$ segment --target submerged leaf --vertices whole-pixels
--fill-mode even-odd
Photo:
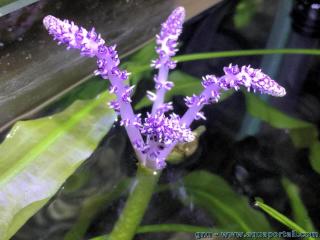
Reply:
[[[123,179],[109,192],[100,192],[89,197],[84,200],[81,208],[79,216],[77,220],[73,226],[67,233],[64,238],[64,240],[75,240],[82,239],[90,225],[92,221],[97,214],[104,207],[106,207],[112,203],[116,199],[120,197],[127,189],[131,179]]]
[[[137,229],[136,233],[140,234],[151,233],[161,233],[172,232],[179,233],[177,232],[184,233],[190,233],[193,235],[198,235],[202,233],[217,233],[222,231],[221,229],[198,226],[183,224],[155,224],[153,225],[147,225],[139,226]],[[92,240],[108,240],[108,235],[104,235],[96,237],[89,239]]]
[[[207,210],[210,215],[216,220],[217,227],[229,231],[242,231],[246,232],[255,231],[273,231],[265,217],[259,212],[249,206],[248,199],[234,192],[228,184],[220,177],[205,171],[196,171],[186,176],[184,180],[184,186],[191,202]]]
[[[260,201],[256,200],[256,201],[255,205],[262,209],[265,212],[272,217],[286,226],[291,229],[299,233],[306,233],[307,231],[287,217],[273,208],[264,203]],[[307,239],[312,240],[316,239],[312,237],[307,237]]]
[[[80,164],[90,156],[103,136],[108,132],[115,119],[115,114],[108,108],[106,102],[112,98],[108,93],[103,93],[94,99],[85,101],[77,101],[62,112],[48,117],[27,121],[23,121],[16,123],[0,147],[0,240],[7,240],[34,214],[53,196],[65,181],[77,168]]]
[[[288,130],[292,139],[293,143],[298,147],[310,147],[317,139],[318,134],[316,126],[312,124],[302,120],[291,117],[271,106],[253,94],[245,93],[246,99],[247,111],[253,116],[267,123],[276,128]]]
[[[312,145],[310,149],[310,157],[309,155],[311,165],[315,171],[319,173],[320,175],[320,143],[319,141],[315,141]]]
[[[236,28],[242,28],[247,26],[251,21],[257,10],[258,5],[259,7],[260,1],[254,0],[240,0],[236,7],[236,10],[233,19]]]
[[[288,131],[293,142],[296,147],[301,148],[310,148],[310,162],[314,170],[320,173],[320,143],[318,139],[318,131],[316,126],[311,123],[298,119],[291,117],[269,105],[265,102],[252,94],[246,93],[246,100],[247,110],[252,116],[264,121],[270,125],[276,128],[283,129]]]
[[[285,177],[282,182],[283,186],[286,191],[289,198],[295,222],[307,231],[310,232],[315,232],[315,230],[312,221],[309,216],[308,212],[300,196],[300,192],[298,187],[287,179]]]

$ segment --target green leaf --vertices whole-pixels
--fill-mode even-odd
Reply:
[[[108,236],[109,235],[101,235],[103,236],[99,236],[89,239],[92,240],[110,240]]]
[[[291,117],[269,105],[264,101],[252,94],[246,93],[246,100],[247,110],[252,116],[264,121],[275,128],[284,129],[288,131],[293,142],[296,147],[303,148],[310,148],[310,154],[309,156],[310,162],[314,170],[320,173],[320,143],[318,139],[318,131],[316,126],[308,122],[298,119]]]
[[[248,199],[234,192],[228,184],[220,177],[205,171],[196,171],[186,176],[184,180],[184,185],[188,195],[189,201],[207,210],[210,215],[215,219],[218,228],[228,231],[242,231],[246,232],[255,231],[270,231],[272,230],[268,222],[262,214],[249,206]]]
[[[189,96],[193,94],[199,94],[203,89],[203,88],[201,84],[201,80],[188,74],[178,70],[171,72],[169,76],[170,81],[174,81],[174,86],[171,90],[167,92],[165,97],[165,101],[169,101],[173,98],[171,97],[178,95]],[[141,101],[136,104],[135,109],[140,109],[147,106],[151,104],[151,101],[146,97],[144,97]],[[220,101],[223,101],[233,93],[233,91],[227,91],[222,94]]]
[[[108,90],[108,88],[109,82],[97,76],[93,76],[85,82],[76,87],[69,92],[56,102],[49,106],[51,110],[52,109],[64,109],[69,106],[74,102],[77,100],[87,100],[95,98],[98,95],[103,92]]]
[[[253,94],[245,93],[246,99],[247,111],[254,117],[266,122],[270,125],[276,128],[285,129],[289,131],[290,135],[295,146],[300,147],[310,147],[317,139],[318,135],[316,126],[310,123],[291,117],[271,106]]]
[[[167,232],[183,232],[187,233],[204,232],[213,232],[214,229],[212,228],[207,227],[197,226],[182,224],[157,224],[153,225],[147,225],[141,226],[138,228],[137,233],[148,233]]]
[[[156,46],[154,40],[151,41],[138,51],[130,56],[128,62],[133,62],[141,64],[150,64],[151,62],[151,60],[155,59],[157,56],[155,49]]]
[[[300,193],[298,187],[287,179],[283,179],[282,183],[286,191],[290,201],[294,219],[296,223],[309,232],[313,232],[317,231],[314,228],[312,221],[309,216],[307,210],[304,205],[300,197]]]
[[[219,229],[206,227],[189,225],[183,224],[156,224],[154,225],[147,225],[139,226],[137,230],[137,233],[150,233],[171,232],[178,232],[191,233],[195,234],[197,232],[217,232],[221,231]],[[90,239],[91,240],[106,240],[108,239],[108,235],[103,235]]]
[[[1,7],[10,3],[14,2],[16,0],[0,0],[0,7]]]
[[[96,215],[101,209],[106,207],[112,203],[116,199],[120,197],[126,190],[129,184],[130,180],[128,179],[123,179],[115,186],[111,192],[100,192],[96,194],[85,199],[82,206],[80,214],[76,222],[67,234],[65,235],[64,240],[75,240],[82,239],[91,223],[91,222]]]
[[[90,156],[103,136],[107,133],[114,121],[116,116],[107,106],[106,102],[111,99],[110,95],[106,92],[92,100],[84,101],[78,101],[62,112],[48,117],[27,121],[22,121],[15,124],[0,147],[0,240],[7,240],[34,214],[54,195],[65,181],[77,168],[82,162]]]
[[[253,0],[242,0],[237,4],[235,13],[233,18],[236,28],[242,28],[248,25],[256,12],[258,6],[260,2],[261,1]]]
[[[286,226],[291,229],[296,231],[300,233],[306,233],[307,231],[297,224],[288,218],[284,215],[266,204],[262,202],[257,200],[255,204],[265,212],[272,217]],[[310,237],[306,239],[315,239],[311,237]]]
[[[282,54],[295,54],[316,55],[320,55],[320,50],[318,49],[288,48],[285,48],[281,49],[260,49],[240,50],[230,51],[212,52],[198,53],[181,55],[174,57],[173,56],[173,60],[180,62],[184,62],[200,60],[218,58],[235,57],[250,56],[261,55]]]
[[[315,171],[319,173],[320,175],[320,143],[319,141],[315,141],[312,145],[310,149],[310,153],[309,157],[311,165]]]
[[[173,60],[180,62],[185,62],[201,60],[218,58],[235,57],[252,56],[261,55],[287,54],[293,54],[316,55],[320,55],[320,49],[314,49],[292,48],[283,48],[281,49],[256,49],[244,50],[228,51],[212,52],[196,53],[190,54],[180,55],[173,57]],[[133,69],[132,73],[140,73],[144,71],[150,71],[150,65],[148,64],[144,65],[136,64],[136,68]]]

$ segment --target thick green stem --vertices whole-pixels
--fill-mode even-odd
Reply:
[[[122,212],[120,217],[116,223],[112,231],[108,237],[108,240],[131,240],[134,236],[147,208],[160,174],[160,172],[156,172],[152,170],[139,165],[138,168],[136,178],[134,184],[133,189],[128,198],[125,206]]]

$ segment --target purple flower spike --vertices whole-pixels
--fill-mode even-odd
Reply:
[[[136,146],[144,149],[144,150],[147,155],[148,163],[147,161],[148,166],[153,168],[160,169],[165,166],[165,158],[160,157],[161,150],[173,144],[179,143],[190,142],[194,140],[194,136],[190,128],[186,127],[184,124],[180,124],[180,118],[177,114],[172,114],[167,117],[161,112],[154,115],[149,114],[144,120],[144,122],[141,128],[141,133],[146,136],[148,140],[147,147],[143,145],[139,142]]]
[[[96,75],[101,75],[102,78],[109,79],[111,83],[110,92],[116,94],[117,100],[112,101],[108,104],[111,108],[120,113],[122,119],[120,123],[125,127],[132,145],[133,144],[138,141],[143,141],[142,136],[139,130],[140,125],[139,120],[139,116],[135,115],[130,104],[134,86],[128,86],[124,85],[124,81],[128,79],[129,73],[118,68],[120,61],[116,50],[116,46],[106,46],[104,41],[99,34],[95,32],[94,27],[91,31],[87,31],[85,28],[75,25],[74,23],[67,20],[61,20],[52,16],[46,16],[43,20],[43,24],[48,31],[59,44],[66,44],[68,49],[71,48],[79,49],[82,55],[90,57],[96,57],[98,69],[95,72]],[[145,155],[140,151],[135,151],[140,161],[144,164],[145,162]]]
[[[156,37],[156,42],[157,44],[156,51],[158,54],[158,59],[154,60],[151,65],[157,69],[159,69],[159,74],[154,78],[157,98],[153,105],[152,114],[156,113],[158,108],[163,104],[166,91],[171,89],[174,85],[173,82],[168,81],[168,70],[176,67],[176,62],[171,59],[177,52],[176,48],[178,44],[177,41],[182,31],[182,27],[185,16],[185,11],[183,7],[178,7],[173,11],[165,22],[161,25],[161,29],[160,33]]]
[[[156,42],[158,46],[156,47],[156,51],[160,57],[151,64],[156,68],[160,68],[161,66],[166,65],[170,69],[175,68],[176,63],[170,59],[175,55],[177,51],[176,46],[177,48],[177,41],[182,31],[182,26],[185,16],[185,11],[183,7],[177,7],[171,14],[168,18],[162,25],[159,35],[156,35]]]
[[[109,106],[121,115],[120,125],[125,127],[132,145],[141,164],[155,170],[162,170],[166,164],[165,160],[176,144],[194,141],[195,137],[189,126],[193,120],[206,119],[201,109],[207,104],[214,103],[219,101],[221,91],[232,89],[237,90],[244,86],[248,91],[252,90],[278,97],[286,95],[286,90],[259,69],[255,69],[249,66],[238,67],[237,65],[230,65],[224,68],[224,75],[220,77],[212,75],[207,75],[202,78],[203,91],[198,95],[194,95],[185,98],[185,103],[188,109],[181,118],[173,113],[167,114],[174,109],[171,102],[165,103],[164,100],[166,91],[170,90],[175,85],[168,78],[168,72],[176,66],[176,62],[171,59],[176,54],[177,40],[182,31],[182,26],[185,15],[184,7],[177,7],[162,25],[160,33],[156,37],[158,58],[152,64],[160,72],[154,77],[156,93],[147,90],[147,97],[153,102],[152,113],[147,113],[147,117],[141,119],[141,114],[135,115],[131,106],[133,90],[134,86],[124,85],[130,74],[119,68],[120,61],[115,46],[106,46],[104,40],[93,29],[89,31],[67,20],[61,20],[52,16],[45,17],[43,21],[45,27],[59,44],[65,44],[69,48],[79,49],[82,55],[97,58],[97,69],[94,73],[110,81],[109,91],[116,95],[117,99],[110,102]]]
[[[73,48],[80,49],[82,55],[92,57],[97,55],[99,47],[104,45],[105,42],[95,31],[93,27],[91,31],[87,31],[87,30],[74,24],[74,23],[67,20],[61,20],[53,16],[49,15],[43,19],[43,23],[46,29],[48,30],[49,34],[53,36],[55,40],[57,40],[59,44],[66,44],[68,49]]]
[[[244,66],[240,68],[236,65],[231,65],[231,63],[228,67],[224,67],[224,73],[226,74],[219,78],[213,75],[207,75],[202,78],[202,84],[204,88],[203,92],[199,96],[195,95],[185,98],[185,105],[189,108],[182,118],[180,122],[186,124],[186,126],[190,126],[190,125],[194,119],[204,119],[204,115],[200,111],[205,104],[213,103],[219,101],[220,95],[221,90],[226,90],[233,89],[238,90],[243,85],[248,91],[252,90],[278,97],[283,97],[286,93],[285,89],[273,80],[267,75],[261,72],[261,70],[252,68],[249,66]]]
[[[161,144],[168,145],[174,142],[189,142],[194,140],[194,136],[191,130],[182,124],[179,123],[180,117],[175,114],[171,114],[170,117],[167,117],[163,114],[157,114],[154,116],[148,114],[148,117],[146,118],[142,128],[141,133],[147,136],[152,139],[156,142]]]
[[[257,91],[261,92],[263,94],[268,94],[273,96],[280,97],[284,96],[286,93],[285,89],[267,75],[261,72],[261,69],[255,69],[248,66],[242,66],[241,69],[236,65],[230,65],[224,68],[225,75],[220,79],[220,85],[226,88],[233,88],[238,89],[242,86],[246,87],[250,92],[251,88],[254,92]]]

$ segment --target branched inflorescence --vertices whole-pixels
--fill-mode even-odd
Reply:
[[[43,21],[45,27],[58,43],[67,45],[67,49],[73,48],[79,49],[82,55],[97,58],[97,69],[94,74],[110,80],[110,91],[118,97],[108,105],[121,115],[120,125],[125,127],[138,158],[143,165],[156,170],[165,168],[165,160],[170,152],[177,143],[191,142],[195,138],[190,128],[191,123],[195,120],[206,118],[201,110],[206,104],[218,102],[222,91],[233,89],[237,90],[243,87],[250,91],[281,97],[286,94],[285,89],[260,70],[247,66],[230,65],[224,68],[224,75],[220,77],[209,75],[204,76],[202,80],[203,91],[199,95],[195,95],[185,98],[185,103],[188,109],[182,117],[168,112],[173,110],[172,102],[164,103],[165,93],[175,85],[168,80],[168,71],[176,67],[176,62],[171,59],[176,54],[177,40],[182,31],[185,12],[183,7],[177,7],[162,25],[160,33],[156,38],[158,58],[152,62],[151,66],[158,69],[158,74],[154,77],[156,93],[148,91],[147,96],[153,103],[152,112],[142,119],[140,114],[134,114],[131,104],[131,97],[135,88],[124,83],[129,78],[129,73],[119,68],[120,61],[115,46],[106,46],[104,40],[93,29],[89,31],[67,20],[63,21],[52,16],[45,17]]]

